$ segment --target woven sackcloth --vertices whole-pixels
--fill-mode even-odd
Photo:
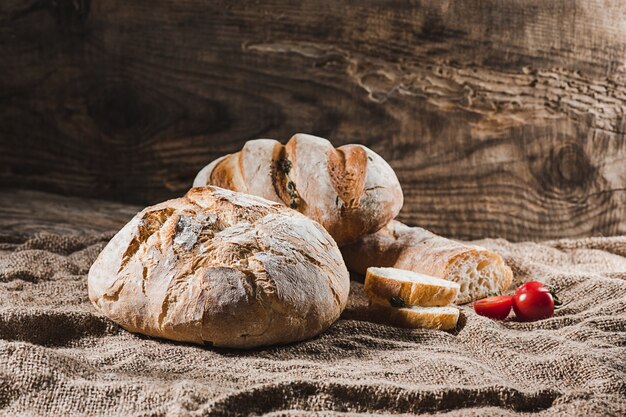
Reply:
[[[113,232],[74,235],[40,233],[33,235],[0,235],[0,413],[7,416],[62,415],[142,416],[301,415],[408,415],[423,414],[480,416],[497,415],[626,415],[626,237],[601,238],[513,244],[503,240],[484,240],[479,243],[503,255],[515,272],[514,286],[525,280],[538,279],[555,286],[567,305],[551,319],[533,323],[498,322],[478,316],[465,305],[456,331],[404,330],[369,322],[361,284],[353,281],[349,305],[342,318],[318,338],[293,345],[248,351],[232,351],[159,340],[128,333],[97,312],[88,300],[86,277],[88,269]]]

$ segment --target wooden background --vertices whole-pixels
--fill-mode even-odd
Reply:
[[[268,137],[286,140],[297,131],[329,137],[336,145],[355,142],[369,146],[389,161],[399,176],[407,200],[400,219],[458,239],[497,236],[518,240],[626,233],[626,3],[622,0],[556,0],[358,1],[239,1],[3,0],[0,4],[0,185],[142,204],[152,203],[184,193],[198,170],[214,158],[238,150],[247,139]]]

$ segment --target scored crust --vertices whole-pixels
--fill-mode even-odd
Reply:
[[[383,268],[371,267],[367,269],[364,285],[364,289],[369,299],[379,304],[388,305],[398,304],[395,307],[399,305],[427,306],[445,306],[455,301],[460,289],[459,283],[449,282],[435,282],[444,280],[435,278],[432,283],[425,280],[414,282],[407,279],[402,279],[402,274],[409,276],[415,273],[408,271],[392,268]],[[393,277],[389,275],[395,275],[398,277]]]
[[[337,319],[347,303],[349,288],[349,275],[335,242],[320,225],[300,214],[268,200],[215,187],[193,188],[183,197],[148,207],[136,215],[107,245],[91,268],[88,277],[89,295],[96,308],[129,331],[180,341],[212,344],[216,346],[244,348],[292,342],[312,337],[325,329]]]
[[[455,303],[461,304],[485,297],[490,293],[500,294],[507,290],[512,280],[512,272],[499,255],[479,246],[461,243],[439,236],[419,227],[409,227],[395,220],[376,233],[369,235],[354,243],[340,248],[349,271],[364,275],[368,267],[391,267],[413,271],[459,283],[461,287]]]
[[[403,196],[397,177],[389,165],[376,153],[361,145],[345,145],[335,149],[327,139],[304,134],[296,134],[284,145],[272,139],[261,139],[248,141],[240,152],[228,155],[208,165],[199,172],[194,181],[193,186],[213,185],[255,195],[285,204],[322,224],[340,245],[349,243],[378,230],[398,214],[403,204]]]

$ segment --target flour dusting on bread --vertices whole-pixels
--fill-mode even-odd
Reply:
[[[378,230],[398,214],[403,204],[403,194],[396,175],[387,162],[373,151],[361,145],[346,145],[335,148],[327,139],[305,134],[296,134],[284,145],[272,139],[261,139],[248,141],[240,152],[222,157],[203,168],[193,181],[194,186],[213,185],[258,196],[281,203],[302,213],[320,223],[340,245],[347,244]]]
[[[91,268],[88,277],[89,297],[99,310],[128,330],[152,336],[197,343],[209,343],[217,346],[245,348],[297,341],[312,337],[325,329],[337,319],[347,303],[349,288],[349,276],[337,246],[330,235],[318,224],[303,215],[271,201],[215,187],[191,189],[185,197],[168,201],[146,209],[139,213],[110,241]]]

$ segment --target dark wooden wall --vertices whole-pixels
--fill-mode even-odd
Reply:
[[[144,204],[179,195],[189,187],[196,172],[215,157],[238,150],[247,139],[269,137],[286,140],[297,131],[328,137],[337,145],[354,142],[368,145],[388,160],[400,178],[407,199],[400,219],[460,238],[500,236],[515,240],[626,233],[626,3],[622,0],[585,0],[329,1],[71,0],[5,0],[0,3],[0,184],[5,187],[21,187]]]

